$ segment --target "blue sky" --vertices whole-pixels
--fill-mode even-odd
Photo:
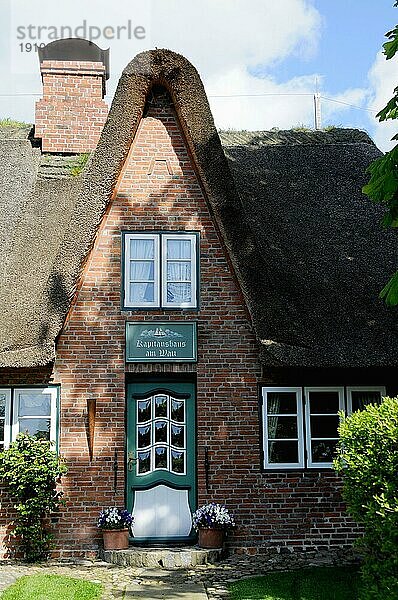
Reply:
[[[367,73],[371,66],[378,51],[385,40],[384,35],[398,20],[398,9],[393,7],[393,0],[314,0],[312,4],[320,13],[322,17],[321,33],[318,51],[312,59],[307,62],[298,58],[291,57],[278,66],[278,77],[282,80],[289,79],[299,73],[303,75],[317,72],[324,75],[324,84],[330,92],[337,93],[343,88],[354,87],[363,87],[367,85]]]
[[[104,48],[110,46],[112,75],[107,88],[107,102],[111,101],[121,71],[136,53],[154,47],[167,47],[182,53],[197,67],[205,86],[216,123],[220,128],[253,129],[287,128],[302,125],[313,126],[313,95],[317,79],[321,96],[322,123],[367,129],[382,149],[389,149],[389,140],[395,131],[394,123],[379,125],[373,116],[391,96],[393,88],[398,84],[398,59],[386,62],[380,51],[385,32],[397,23],[398,8],[393,8],[393,0],[268,0],[115,0],[70,0],[61,4],[50,0],[0,0],[2,19],[0,26],[0,66],[3,77],[0,92],[0,116],[34,121],[34,101],[40,97],[41,87],[37,53],[28,52],[17,36],[17,28],[28,24],[52,26],[69,25],[75,27],[86,21],[102,29],[106,26],[126,23],[128,19],[145,27],[146,35],[144,40],[109,40],[102,37],[94,41]],[[347,104],[356,105],[359,109],[350,108]]]

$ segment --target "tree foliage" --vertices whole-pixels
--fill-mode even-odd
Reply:
[[[21,433],[9,448],[0,453],[0,479],[7,487],[13,501],[17,516],[13,524],[13,534],[19,543],[26,559],[31,562],[42,559],[48,556],[52,535],[47,531],[45,520],[49,515],[57,509],[62,502],[62,492],[57,491],[57,484],[62,474],[66,473],[66,467],[62,460],[52,448],[51,442],[37,438]]]
[[[398,398],[385,398],[381,405],[369,405],[362,411],[358,411],[347,417],[342,416],[339,431],[340,438],[334,467],[343,476],[343,495],[348,511],[355,520],[364,527],[364,535],[360,542],[364,556],[362,598],[366,600],[396,600],[398,596],[398,417]]]
[[[363,192],[374,202],[385,204],[386,212],[382,222],[385,227],[398,227],[398,143],[392,149],[383,156],[377,159],[369,166],[368,170],[370,177],[368,184],[363,187]],[[398,271],[391,278],[387,284],[380,293],[380,297],[384,298],[386,304],[392,306],[398,304]],[[381,121],[398,119],[398,86],[393,90],[393,96],[386,105],[376,116]],[[383,52],[388,60],[394,58],[398,51],[398,25],[386,34],[388,41],[383,44]],[[398,141],[398,133],[391,139]],[[398,0],[393,6],[398,7]]]

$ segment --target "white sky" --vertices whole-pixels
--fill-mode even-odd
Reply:
[[[218,128],[252,129],[288,128],[302,124],[313,126],[313,97],[316,77],[321,82],[323,74],[315,73],[295,77],[281,83],[269,75],[270,68],[282,60],[291,57],[309,61],[319,50],[319,43],[322,33],[322,16],[310,0],[178,0],[84,0],[70,0],[63,3],[52,0],[0,0],[1,13],[4,17],[0,24],[0,66],[2,73],[0,95],[0,116],[15,118],[32,122],[34,118],[34,101],[40,96],[41,88],[37,52],[26,52],[25,42],[49,42],[43,31],[41,40],[28,40],[27,25],[41,26],[56,27],[68,25],[74,28],[86,21],[88,25],[99,27],[125,25],[130,20],[134,29],[137,24],[146,28],[145,40],[131,39],[107,40],[102,36],[94,40],[102,48],[111,47],[111,77],[107,89],[109,102],[122,70],[137,52],[156,47],[166,47],[182,53],[196,66],[204,83]],[[366,86],[354,89],[345,88],[334,94],[322,93],[330,98],[372,110],[379,110],[391,95],[398,78],[398,60],[387,61],[380,53],[371,58]],[[379,146],[385,150],[390,147],[389,140],[395,131],[393,123],[377,125],[373,112],[363,111],[363,127],[369,131]],[[348,105],[322,101],[322,121],[347,125]],[[241,97],[215,98],[215,96],[240,95]],[[24,32],[25,40],[18,39]]]

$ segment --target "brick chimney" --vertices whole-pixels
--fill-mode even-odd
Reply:
[[[42,139],[42,152],[78,153],[89,152],[95,149],[108,114],[108,107],[103,98],[105,94],[105,82],[109,77],[109,50],[103,50],[92,42],[81,39],[65,39],[52,42],[39,50],[40,66],[43,85],[43,98],[36,102],[35,127],[35,137]]]

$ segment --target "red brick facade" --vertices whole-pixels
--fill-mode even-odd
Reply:
[[[331,471],[277,472],[261,472],[261,459],[258,385],[261,381],[258,350],[237,282],[231,268],[219,233],[211,216],[176,116],[169,100],[160,95],[142,120],[85,268],[76,297],[58,343],[53,382],[61,384],[60,449],[70,469],[63,482],[67,505],[61,512],[57,528],[57,547],[66,553],[83,553],[97,548],[99,538],[95,525],[99,510],[104,506],[123,505],[125,501],[125,437],[126,383],[148,374],[184,374],[197,384],[197,459],[198,504],[213,500],[227,504],[236,517],[237,528],[230,537],[231,547],[255,553],[271,547],[282,546],[299,549],[316,546],[330,547],[351,544],[355,533],[345,514],[339,493],[340,483]],[[147,310],[121,311],[121,234],[123,230],[196,231],[200,233],[200,310]],[[126,320],[198,320],[198,364],[126,364],[124,356]],[[97,408],[93,462],[88,459],[86,398],[96,398]],[[208,493],[205,486],[204,448],[209,448],[210,468]],[[113,465],[115,448],[118,452],[118,481],[115,495]],[[43,383],[48,383],[48,373],[43,372]],[[27,372],[25,383],[32,383]],[[12,384],[12,376],[3,383]]]
[[[108,105],[103,101],[105,76],[105,67],[101,62],[44,60],[41,64],[41,71],[43,83],[43,98],[36,103],[35,136],[42,139],[42,152],[57,152],[80,153],[93,151],[97,144],[108,113]]]

